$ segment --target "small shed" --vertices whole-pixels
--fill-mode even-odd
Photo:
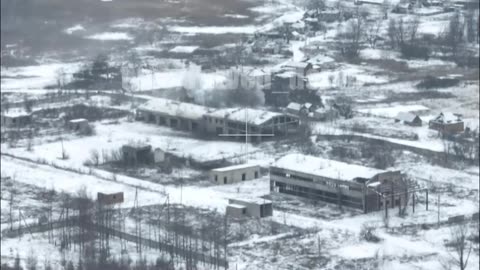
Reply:
[[[413,126],[422,126],[422,122],[421,118],[417,115],[412,113],[406,112],[400,112],[395,118],[395,122],[404,122],[402,123],[408,125]]]
[[[245,216],[260,218],[266,217],[268,216],[272,216],[273,210],[272,201],[266,199],[260,198],[243,198],[241,199],[229,199],[229,204],[227,207],[227,215],[238,218]]]
[[[297,74],[304,76],[306,76],[310,69],[311,70],[313,68],[312,64],[307,62],[296,62],[292,61],[282,66],[283,68],[290,69],[294,70]]]
[[[102,205],[110,205],[122,203],[124,202],[124,194],[123,192],[119,192],[110,194],[107,194],[99,192],[97,194],[97,202]]]
[[[89,121],[83,118],[78,118],[80,119],[73,119],[68,121],[67,124],[67,128],[76,132],[80,132],[82,133],[86,132],[89,128]]]
[[[166,152],[159,148],[155,148],[153,152],[154,162],[155,163],[160,163],[165,161],[166,157]]]
[[[210,175],[213,182],[217,184],[228,184],[240,182],[255,179],[260,177],[260,166],[252,164],[241,164],[239,165],[235,165],[211,170]]]
[[[294,102],[292,102],[287,105],[286,109],[288,113],[296,114],[298,115],[302,109],[302,105],[298,103]]]
[[[22,110],[10,110],[7,112],[2,112],[1,117],[1,126],[4,127],[13,128],[17,128],[24,127],[32,123],[32,118],[31,113],[28,113]]]
[[[139,164],[147,164],[151,163],[153,157],[152,149],[151,145],[140,143],[131,143],[122,146],[122,150],[123,160],[127,165],[131,165],[135,166]]]

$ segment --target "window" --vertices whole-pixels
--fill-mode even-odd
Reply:
[[[228,183],[227,182],[227,177],[224,177],[224,184]]]
[[[254,178],[258,178],[258,171],[255,171],[254,174]]]
[[[218,182],[218,175],[215,175],[215,182]]]
[[[244,173],[242,173],[242,181],[245,181],[246,179],[246,174]]]

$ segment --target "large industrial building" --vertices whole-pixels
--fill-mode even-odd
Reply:
[[[386,171],[317,157],[298,154],[289,154],[279,159],[270,166],[270,186],[271,192],[275,192],[292,195],[359,209],[363,210],[365,213],[378,210],[383,209],[385,205],[392,207],[398,206],[406,202],[406,193],[407,187],[400,171]]]
[[[248,133],[248,141],[260,141],[270,136],[282,136],[295,133],[299,124],[299,118],[293,115],[248,108],[235,108],[221,109],[211,108],[194,104],[176,101],[160,98],[155,98],[138,107],[136,111],[136,119],[138,120],[179,129],[219,136],[233,137],[239,139],[245,140],[244,134]]]

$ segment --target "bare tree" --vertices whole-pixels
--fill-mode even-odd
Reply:
[[[309,10],[314,10],[318,13],[321,10],[325,9],[326,5],[324,0],[307,0],[306,3],[306,8]]]
[[[342,49],[342,54],[349,58],[355,58],[358,56],[362,39],[364,34],[364,20],[359,16],[350,20],[347,25],[346,30],[343,34],[346,42],[344,47]]]
[[[459,50],[463,42],[464,36],[464,23],[462,20],[459,12],[456,12],[450,19],[448,26],[445,32],[445,38],[444,36],[446,46],[450,49],[451,52],[453,57],[456,58],[459,54]]]
[[[389,12],[391,8],[391,4],[389,0],[384,0],[382,4],[382,11],[384,15],[383,19],[388,19],[388,12]]]
[[[380,20],[375,20],[377,21],[367,23],[365,27],[365,39],[371,48],[375,48],[377,42],[379,38],[379,34],[382,23],[382,21]]]
[[[472,248],[472,243],[468,240],[469,233],[468,224],[461,224],[451,228],[451,240],[450,244],[454,251],[450,254],[451,258],[449,262],[450,265],[454,265],[458,266],[458,269],[463,270],[467,269],[468,262]]]

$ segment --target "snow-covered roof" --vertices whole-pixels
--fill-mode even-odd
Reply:
[[[299,75],[294,71],[286,71],[279,73],[275,74],[276,77],[285,78],[291,78]]]
[[[168,52],[177,53],[192,53],[200,47],[198,46],[177,46],[173,48]]]
[[[397,119],[401,121],[409,122],[413,122],[417,116],[417,115],[407,112],[399,112],[395,119]]]
[[[333,179],[337,179],[345,181],[351,181],[357,178],[371,179],[376,175],[385,171],[360,165],[350,164],[338,161],[300,154],[289,154],[279,159],[272,164],[273,167],[281,168],[293,171],[296,171],[328,178]]]
[[[308,102],[303,105],[308,109],[310,109],[311,106],[312,108],[313,104]]]
[[[287,109],[295,110],[299,111],[301,109],[302,105],[298,103],[292,102],[288,104]]]
[[[463,121],[460,119],[461,115],[448,112],[446,113],[441,113],[435,118],[431,121],[442,123],[454,123]]]
[[[273,202],[269,200],[259,197],[243,197],[241,198],[234,198],[230,199],[235,201],[235,204],[240,204],[241,202],[257,204],[259,205],[266,204],[270,204]]]
[[[219,118],[224,118],[232,121],[243,122],[244,124],[246,117],[249,124],[260,125],[266,122],[275,117],[283,115],[280,113],[248,108],[228,108],[226,109],[221,109],[217,110],[207,113],[208,116]]]
[[[6,117],[16,117],[29,116],[31,113],[26,112],[24,109],[10,109],[6,111],[2,111],[2,115]]]
[[[161,98],[156,98],[150,100],[144,104],[139,106],[139,110],[144,110],[161,113],[169,115],[176,116],[184,118],[198,120],[202,118],[205,113],[207,113],[209,108],[202,106],[194,104],[182,102]]]
[[[236,204],[228,204],[228,207],[239,209],[245,209],[246,207],[247,206]]]
[[[87,122],[87,119],[81,118],[77,119],[74,119],[68,121],[71,123],[76,123]]]
[[[151,145],[144,142],[138,141],[132,141],[125,144],[124,143],[123,147],[128,147],[136,149],[141,149],[151,147]]]
[[[284,67],[299,68],[305,69],[306,68],[307,68],[310,63],[306,62],[301,62],[291,61],[282,66]]]
[[[258,165],[249,163],[245,163],[247,164],[242,164],[234,165],[226,167],[218,168],[211,170],[214,172],[223,172],[236,170],[252,168],[258,167]]]
[[[264,76],[268,74],[262,69],[254,69],[248,73],[248,76],[256,77],[259,76]]]

